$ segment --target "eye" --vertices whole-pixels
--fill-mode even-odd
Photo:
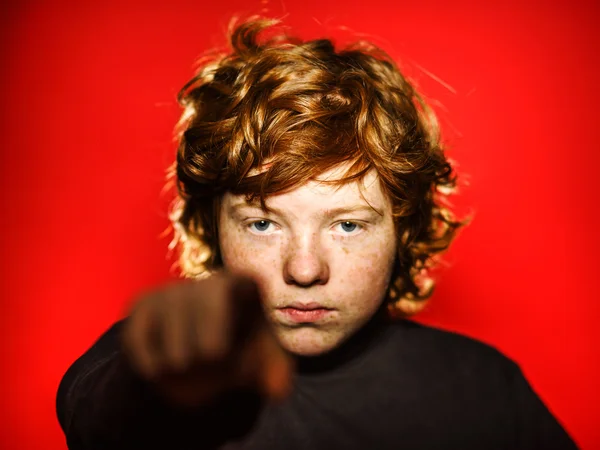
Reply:
[[[337,224],[338,229],[343,233],[341,234],[350,235],[357,234],[362,228],[362,226],[354,222],[349,221],[345,221]]]
[[[251,231],[257,234],[270,234],[269,230],[271,227],[271,233],[273,228],[271,222],[267,220],[259,220],[253,222],[248,225]]]

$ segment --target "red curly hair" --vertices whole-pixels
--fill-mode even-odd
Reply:
[[[277,21],[257,18],[246,21],[230,29],[230,50],[202,62],[197,73],[180,91],[178,99],[184,110],[178,129],[178,149],[176,162],[169,171],[169,177],[179,187],[170,215],[174,229],[173,247],[179,247],[179,265],[184,277],[203,277],[222,266],[218,243],[217,215],[223,193],[245,194],[248,199],[258,198],[266,210],[265,200],[270,194],[284,192],[309,181],[339,163],[349,163],[349,169],[338,184],[360,180],[373,168],[378,173],[383,190],[391,199],[398,238],[397,256],[387,298],[390,311],[410,315],[420,310],[436,285],[428,274],[436,260],[435,256],[448,248],[462,222],[455,219],[443,198],[456,190],[456,175],[439,142],[439,127],[432,111],[387,54],[373,45],[361,42],[337,51],[329,39],[303,41],[272,30]],[[273,34],[269,39],[263,38],[266,30]]]

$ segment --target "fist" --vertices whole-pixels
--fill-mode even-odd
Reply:
[[[281,347],[273,334],[263,311],[258,287],[252,280],[226,273],[218,273],[204,280],[176,282],[146,295],[135,303],[124,326],[122,338],[124,352],[136,372],[155,386],[171,402],[184,406],[195,406],[207,401],[226,390],[241,387],[253,387],[270,399],[280,399],[286,396],[291,389],[292,361]]]

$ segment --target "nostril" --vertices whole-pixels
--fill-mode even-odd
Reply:
[[[329,268],[325,261],[315,258],[298,257],[289,259],[284,267],[284,278],[287,284],[295,284],[300,286],[307,287],[317,284],[325,284],[329,277]]]

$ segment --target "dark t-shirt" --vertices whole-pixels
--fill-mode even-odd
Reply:
[[[60,385],[57,397],[58,417],[71,450],[114,449],[163,449],[168,450],[213,448],[226,449],[462,449],[575,449],[575,444],[528,384],[518,365],[490,346],[465,336],[405,320],[390,323],[372,322],[338,349],[322,357],[299,359],[292,395],[281,404],[266,404],[254,392],[240,391],[230,392],[200,409],[173,409],[130,370],[121,353],[118,336],[124,322],[118,322],[69,368]]]

